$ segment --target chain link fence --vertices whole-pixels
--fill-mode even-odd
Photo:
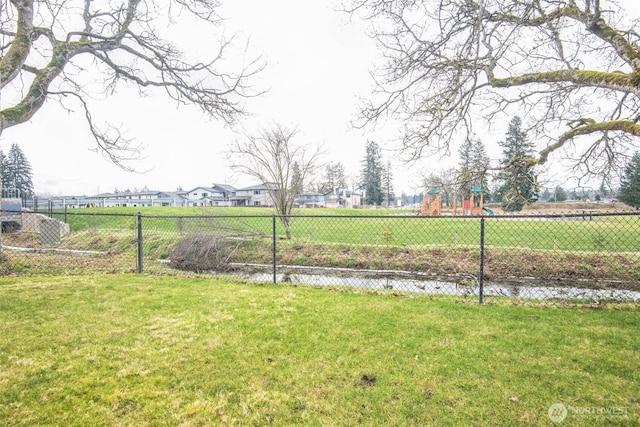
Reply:
[[[260,216],[218,215],[172,216],[93,213],[88,209],[47,213],[3,212],[1,274],[65,274],[126,272],[173,273],[184,271],[206,274],[231,274],[255,281],[314,286],[344,287],[398,293],[446,295],[485,302],[498,298],[510,298],[516,301],[543,300],[584,303],[621,302],[640,303],[640,216],[637,212],[465,217],[437,217],[406,215],[330,215]]]

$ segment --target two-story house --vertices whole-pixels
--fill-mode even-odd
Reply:
[[[235,190],[235,194],[231,198],[232,206],[259,206],[268,207],[275,206],[269,192],[269,189],[274,189],[276,185],[269,183],[265,184],[260,184],[255,186],[247,187]]]
[[[294,206],[302,208],[321,208],[326,207],[325,198],[324,194],[316,193],[304,193],[297,196],[294,202]]]
[[[191,190],[186,193],[187,201],[187,206],[232,206],[232,198],[236,190],[233,186],[219,184],[215,184],[210,187],[197,187]]]

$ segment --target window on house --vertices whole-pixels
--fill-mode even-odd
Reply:
[[[208,193],[202,193],[202,197],[207,197],[208,195]]]
[[[254,195],[259,195],[260,194],[260,190],[254,190]]]
[[[254,206],[260,206],[260,202],[258,201],[254,201]]]

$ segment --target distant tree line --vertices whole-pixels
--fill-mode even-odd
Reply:
[[[34,194],[32,178],[32,169],[28,160],[23,152],[18,145],[14,143],[6,155],[0,149],[0,177],[3,196],[8,197],[17,194],[24,200],[31,198]]]
[[[599,189],[576,189],[570,190],[556,184],[555,188],[541,190],[537,175],[533,170],[533,163],[530,158],[534,153],[534,144],[528,140],[527,132],[523,131],[521,119],[516,115],[509,123],[504,140],[498,142],[502,150],[502,156],[490,182],[491,169],[485,147],[481,140],[469,140],[463,144],[459,151],[459,166],[430,174],[423,179],[425,189],[434,188],[440,192],[443,204],[450,207],[454,199],[468,198],[471,188],[478,187],[482,189],[485,202],[500,203],[504,211],[520,211],[527,205],[537,201],[552,202],[561,202],[569,200],[584,200],[597,201],[617,195],[603,181]],[[631,206],[640,207],[640,153],[636,153],[626,167],[617,196],[619,200]],[[410,203],[416,203],[416,197],[404,195],[402,200]]]

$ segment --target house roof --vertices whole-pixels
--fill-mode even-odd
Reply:
[[[258,184],[253,186],[245,187],[237,189],[237,191],[243,191],[262,190],[277,189],[277,186],[273,183],[261,183],[263,184]]]
[[[296,197],[300,197],[317,196],[322,196],[325,194],[319,193],[304,193],[300,194]]]
[[[265,190],[277,189],[277,185],[273,183],[264,183],[242,188],[237,188],[228,184],[213,184],[213,186],[199,186],[187,191],[182,190],[178,191],[161,191],[151,190],[134,192],[132,191],[123,191],[115,193],[111,192],[101,193],[89,196],[83,195],[56,196],[51,198],[60,200],[63,199],[96,199],[94,200],[113,198],[124,198],[142,196],[156,196],[159,198],[183,198],[193,191],[200,189],[213,193],[230,193],[246,191]],[[232,198],[236,200],[246,199],[248,197],[242,196]]]
[[[233,186],[228,184],[214,184],[214,188],[219,188],[224,190],[225,191],[230,191],[228,192],[235,191],[236,191],[236,187]]]
[[[231,185],[225,184],[215,184],[214,182],[213,186],[199,186],[185,192],[185,193],[189,193],[199,189],[206,190],[212,192],[229,192],[236,191],[236,188]]]

